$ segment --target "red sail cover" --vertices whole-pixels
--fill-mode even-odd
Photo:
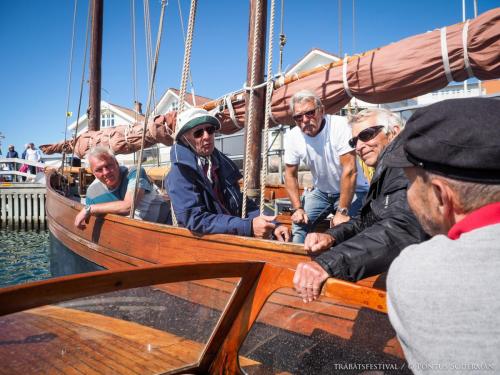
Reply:
[[[460,23],[445,28],[446,44],[441,40],[442,30],[440,29],[404,39],[396,43],[355,56],[347,57],[346,67],[342,61],[308,72],[304,72],[293,77],[285,77],[285,84],[276,83],[272,98],[272,117],[276,124],[292,124],[289,108],[289,99],[297,92],[303,89],[308,89],[314,92],[321,98],[327,113],[334,114],[347,104],[351,99],[344,85],[344,69],[348,89],[352,96],[371,103],[387,103],[412,98],[447,86],[449,76],[454,81],[460,82],[470,77],[465,63],[468,58],[471,75],[481,80],[500,78],[500,8],[495,8],[466,23]],[[130,134],[126,142],[123,138],[122,126],[97,132],[89,133],[78,137],[75,152],[82,157],[89,147],[98,144],[109,144],[116,153],[126,153],[140,149],[140,144],[132,146]],[[245,106],[244,94],[231,97],[233,116],[238,124],[235,126],[224,100],[206,103],[203,108],[210,109],[219,108],[217,114],[222,124],[222,133],[229,134],[234,133],[244,126]],[[159,126],[148,130],[146,147],[158,142],[168,145],[172,143],[167,131],[162,131]],[[45,153],[61,152],[63,146],[58,144],[56,148],[41,147]],[[464,53],[464,26],[467,32],[466,39],[467,54]],[[448,79],[445,70],[445,60],[448,60],[449,68]],[[122,137],[118,141],[110,137]]]

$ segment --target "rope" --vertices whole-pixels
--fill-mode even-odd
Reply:
[[[136,167],[136,180],[133,198],[130,213],[130,218],[134,218],[135,208],[135,200],[136,200],[142,164],[142,160],[145,138],[146,131],[147,129],[148,119],[150,115],[151,101],[152,101],[155,81],[160,49],[162,32],[163,28],[163,23],[165,12],[166,0],[162,0],[161,9],[160,20],[158,30],[156,48],[155,53],[155,57],[152,72],[151,78],[149,84],[147,107],[142,133],[141,147],[140,149]]]
[[[191,0],[189,19],[186,41],[185,42],[185,52],[184,56],[183,67],[179,97],[179,106],[178,113],[182,113],[184,109],[185,103],[185,96],[188,77],[190,69],[191,52],[192,46],[194,25],[196,14],[197,0]]]
[[[243,129],[242,128],[238,123],[236,118],[234,109],[232,105],[231,99],[232,98],[228,95],[224,97],[224,102],[227,108],[231,119],[235,127],[239,130]]]
[[[85,47],[83,59],[82,74],[81,78],[79,98],[76,124],[73,138],[72,157],[72,161],[74,158],[75,150],[78,131],[81,108],[83,93],[83,89],[85,80],[86,60],[88,49],[90,28],[91,12],[91,2],[89,2],[88,7],[88,11],[86,29],[86,34]]]
[[[185,39],[185,48],[184,55],[183,68],[181,80],[181,85],[179,95],[179,104],[178,113],[182,113],[184,109],[185,104],[186,84],[187,86],[188,75],[190,75],[190,67],[192,44],[193,38],[194,24],[196,16],[197,0],[191,0],[190,11],[188,23],[187,37]],[[172,224],[177,227],[178,224],[174,209],[172,202],[171,201]],[[177,121],[176,128],[178,125],[179,117],[177,117]]]
[[[245,218],[247,213],[247,205],[248,187],[250,170],[250,148],[253,142],[252,132],[249,131],[252,127],[254,119],[253,115],[254,109],[254,97],[255,97],[253,89],[249,93],[250,98],[249,103],[248,123],[246,129],[246,144],[244,178],[243,191],[242,214],[242,218]],[[251,77],[250,87],[255,86],[256,75],[257,55],[256,51],[257,49],[257,43],[261,14],[260,0],[256,0],[256,13],[254,21],[254,28],[253,39],[252,54]]]
[[[137,103],[137,77],[136,70],[137,72],[136,65],[137,67],[136,60],[136,35],[135,12],[135,0],[131,0],[131,20],[132,26],[131,30],[132,46],[132,64],[133,86],[133,92],[134,104]],[[134,115],[135,123],[139,122],[138,121],[138,113],[134,109]],[[128,145],[128,131],[130,126],[128,126],[125,133],[126,139]]]
[[[464,55],[464,62],[465,68],[468,74],[468,77],[471,78],[475,75],[474,74],[471,67],[468,54],[468,34],[469,20],[468,20],[463,24],[462,40]]]
[[[271,3],[268,46],[268,55],[267,78],[266,96],[264,126],[263,143],[262,147],[263,151],[261,172],[260,191],[260,214],[264,215],[264,206],[267,174],[267,172],[269,133],[269,123],[272,111],[271,102],[272,98],[273,86],[274,81],[272,71],[272,65],[274,30],[275,6],[275,0],[272,0]]]
[[[440,37],[441,47],[442,59],[445,73],[448,83],[452,82],[453,78],[451,72],[448,53],[447,42],[446,27],[444,27],[440,29]]]
[[[70,100],[71,94],[72,70],[74,54],[74,46],[75,36],[76,20],[77,8],[78,0],[75,0],[73,18],[72,35],[70,53],[69,71],[68,76],[67,96],[66,111],[64,133],[64,144],[66,143],[67,137],[68,120],[70,116],[69,107]],[[66,153],[63,148],[63,154],[61,162],[61,170],[64,170],[65,157]]]
[[[192,78],[191,70],[189,70],[189,81],[191,89],[191,94],[192,98],[193,106],[196,106],[196,100],[194,84]],[[184,44],[186,40],[185,33],[184,25],[180,0],[178,0],[178,5],[179,15],[181,27],[184,42]]]
[[[281,75],[282,73],[283,55],[283,51],[287,41],[286,36],[284,33],[284,1],[286,0],[281,0],[281,4],[280,23],[280,47],[279,60],[278,75]]]
[[[342,70],[342,76],[344,89],[347,95],[351,98],[353,97],[353,96],[349,88],[347,77],[347,68],[348,58],[347,53],[344,57],[343,61]]]

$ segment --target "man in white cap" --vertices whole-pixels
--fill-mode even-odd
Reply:
[[[242,205],[243,199],[238,182],[242,177],[237,166],[230,159],[215,148],[215,132],[220,129],[220,123],[217,118],[209,114],[205,109],[191,108],[179,114],[175,137],[176,144],[172,146],[170,153],[172,167],[166,179],[166,183],[175,215],[179,224],[196,233],[205,234],[229,234],[269,238],[272,234],[281,241],[287,241],[291,238],[287,227],[275,224],[273,216],[260,215],[257,205],[249,199],[247,203],[248,218],[241,218]]]

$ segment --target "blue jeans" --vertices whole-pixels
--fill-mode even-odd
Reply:
[[[317,224],[331,213],[335,213],[338,206],[338,202],[340,194],[331,194],[325,193],[316,188],[311,191],[304,191],[304,194],[301,199],[304,210],[308,217],[308,224],[292,224],[293,243],[304,243],[307,233],[314,231]],[[357,215],[362,206],[363,199],[366,194],[366,190],[362,192],[356,192],[349,210],[349,215],[352,217]]]

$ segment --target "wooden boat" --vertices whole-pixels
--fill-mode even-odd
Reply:
[[[132,266],[140,268],[162,265],[174,266],[188,263],[217,262],[231,264],[239,262],[250,262],[263,264],[271,270],[267,278],[258,285],[262,295],[253,307],[245,313],[252,314],[256,323],[252,329],[253,320],[246,325],[239,345],[243,344],[240,354],[277,371],[301,372],[306,360],[311,361],[316,355],[324,371],[337,363],[343,363],[347,359],[361,361],[375,358],[382,363],[391,363],[401,367],[405,363],[402,351],[386,315],[384,284],[384,276],[370,278],[355,284],[331,279],[327,281],[321,299],[310,304],[304,304],[292,289],[293,271],[298,263],[310,259],[301,246],[296,244],[226,235],[196,236],[186,229],[135,220],[117,215],[107,215],[103,217],[92,217],[86,229],[82,231],[74,227],[73,222],[75,216],[82,206],[59,193],[60,176],[52,171],[47,180],[47,217],[52,240],[52,271],[58,275],[102,269],[117,270]],[[221,275],[216,278],[164,285],[155,288],[171,298],[212,311],[221,311],[234,292],[235,280]],[[279,352],[288,353],[286,363],[279,356]],[[327,356],[322,350],[333,350]],[[156,284],[152,277],[149,284]]]
[[[101,273],[73,276],[0,291],[0,314],[9,314],[0,320],[0,357],[3,365],[0,372],[97,373],[239,373],[242,365],[248,373],[340,373],[350,370],[396,369],[408,372],[402,351],[387,318],[383,274],[354,284],[331,279],[326,282],[320,300],[305,305],[291,289],[294,269],[298,263],[310,259],[301,246],[251,238],[223,235],[197,236],[182,228],[144,222],[114,215],[92,217],[86,230],[75,229],[72,221],[82,206],[68,197],[60,175],[52,171],[47,177],[47,217],[52,239],[53,271],[58,274],[109,269]],[[136,311],[157,307],[163,312],[157,316],[159,321],[168,321],[167,327],[118,321],[118,317],[132,320],[119,312],[133,297],[143,306],[134,306]],[[73,304],[39,309],[41,306],[112,291],[149,286],[140,299],[134,292],[78,301]],[[182,313],[200,318],[190,326],[195,331],[207,322],[213,322],[210,334],[195,335],[183,328],[185,321],[176,319]],[[496,57],[489,66],[479,66],[474,58],[474,71],[487,78],[500,75],[500,65]],[[289,118],[284,92],[289,95],[299,88],[292,82],[293,90],[275,91],[281,118]],[[326,109],[333,113],[346,98],[339,99],[334,96],[322,98],[329,101]],[[409,93],[397,93],[392,85],[380,100],[389,102]],[[445,83],[442,73],[423,85],[429,90]],[[242,98],[234,105],[239,123],[243,122]],[[351,85],[352,93],[359,94],[354,87],[372,90],[372,74],[369,83]],[[497,26],[499,17],[497,11],[485,18]],[[35,359],[24,357],[22,351],[34,347]],[[95,308],[102,304],[104,318],[95,315]],[[494,50],[488,38],[484,38],[485,49]],[[460,49],[453,48],[453,56],[464,55]],[[433,64],[440,63],[440,53],[434,56]],[[222,125],[231,128],[233,121],[225,120]],[[81,352],[67,349],[73,346],[83,348]],[[97,105],[91,105],[92,110],[99,112]],[[252,87],[260,83],[249,80]],[[323,92],[323,84],[315,90]],[[354,364],[368,367],[348,367]],[[464,72],[457,79],[465,79]],[[80,171],[80,181],[85,175]]]

